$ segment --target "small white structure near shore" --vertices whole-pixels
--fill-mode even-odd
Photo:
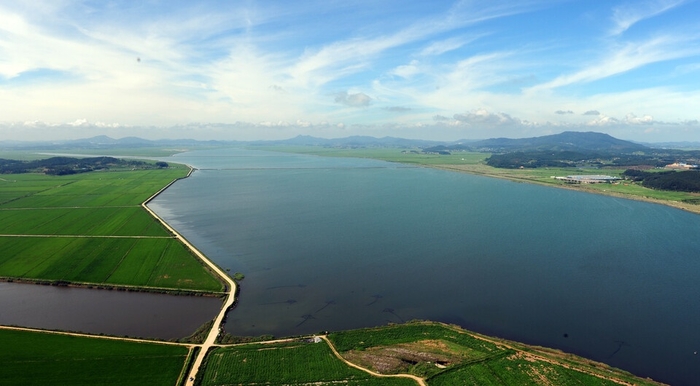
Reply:
[[[675,162],[677,163],[670,164],[665,166],[665,169],[680,170],[686,170],[697,169],[700,167],[697,165],[693,164],[689,164],[681,162]]]
[[[620,180],[620,178],[611,176],[603,175],[571,175],[564,177],[560,177],[552,176],[552,178],[563,181],[567,183],[574,184],[579,184],[586,183],[584,184],[607,183],[611,183]]]

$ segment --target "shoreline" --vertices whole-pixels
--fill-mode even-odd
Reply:
[[[181,242],[216,275],[224,282],[225,300],[219,313],[216,317],[206,338],[202,344],[195,346],[200,348],[191,368],[188,373],[185,382],[186,385],[193,385],[199,370],[207,353],[215,344],[217,338],[222,330],[221,326],[226,315],[236,301],[236,296],[238,288],[236,282],[218,266],[201,252],[185,238],[152,210],[146,205],[176,182],[182,179],[189,177],[194,172],[195,168],[187,164],[190,170],[185,177],[177,178],[143,202],[141,206],[156,219]]]
[[[227,294],[225,292],[216,292],[201,290],[181,289],[162,287],[153,287],[135,286],[119,284],[105,284],[86,282],[78,282],[58,280],[35,279],[29,278],[5,277],[0,277],[0,282],[6,283],[29,284],[59,287],[80,288],[95,290],[101,290],[127,292],[149,293],[179,296],[210,297],[215,297],[219,298]]]
[[[422,165],[420,166],[442,170],[463,173],[505,180],[516,182],[533,184],[542,186],[581,192],[631,200],[666,206],[685,211],[691,213],[700,215],[700,205],[691,204],[675,201],[657,199],[641,196],[616,192],[606,192],[594,189],[589,189],[582,185],[565,185],[551,184],[527,178],[516,178],[503,175],[479,172],[477,171],[455,167],[447,164],[437,165]]]

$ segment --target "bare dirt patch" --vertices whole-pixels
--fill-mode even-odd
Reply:
[[[408,371],[413,366],[423,363],[428,363],[433,364],[437,367],[444,368],[456,363],[458,363],[470,358],[469,354],[462,351],[456,350],[446,343],[439,340],[425,340],[417,342],[408,343],[379,347],[375,347],[360,351],[355,350],[342,354],[349,361],[371,369],[382,374],[394,374]]]

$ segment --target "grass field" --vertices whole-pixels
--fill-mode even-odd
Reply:
[[[496,351],[498,347],[493,343],[473,338],[471,335],[456,332],[439,324],[408,323],[408,324],[386,326],[375,328],[345,331],[330,334],[329,337],[339,352],[344,352],[352,350],[363,350],[373,347],[413,342],[419,337],[423,340],[446,340],[469,349],[473,352],[488,355]],[[484,356],[477,354],[474,358]]]
[[[148,343],[140,343],[70,336],[46,333],[8,330],[0,329],[0,385],[86,385],[142,385],[147,386],[166,385],[170,386],[175,384],[181,371],[188,352],[187,347]]]
[[[181,164],[164,169],[100,171],[64,176],[51,176],[40,174],[18,174],[4,175],[0,180],[0,276],[29,279],[211,291],[220,291],[223,285],[208,272],[200,261],[139,205],[173,180],[187,175],[188,169]]]
[[[619,384],[659,385],[652,381],[639,378],[623,371],[554,350],[544,349],[482,336],[451,326],[427,322],[416,322],[407,324],[332,333],[329,337],[343,357],[352,362],[381,373],[410,373],[425,378],[429,385],[613,385]]]
[[[453,326],[430,322],[410,322],[405,324],[330,333],[328,337],[344,358],[354,364],[381,374],[412,374],[425,380],[430,386],[461,385],[614,385],[620,384],[659,385],[653,381],[639,378],[620,370],[555,350],[530,346],[480,335]],[[322,385],[340,384],[361,385],[417,385],[416,381],[404,378],[382,378],[351,368],[336,358],[326,344],[300,340],[291,342],[269,344],[259,343],[218,347],[207,356],[204,374],[199,384],[206,386],[276,384],[297,385],[307,384]]]
[[[538,385],[546,384],[557,385],[619,385],[619,383],[611,380],[595,377],[588,374],[545,362],[514,357],[499,358],[461,367],[451,372],[446,372],[429,379],[430,386],[455,385]]]
[[[379,378],[348,366],[335,357],[325,342],[316,343],[296,342],[279,344],[254,344],[239,346],[217,348],[208,355],[205,372],[200,384],[208,386],[222,385],[252,385],[257,384],[280,385],[300,385],[304,384],[325,385],[339,384],[348,385],[378,385],[416,386],[413,380],[390,378]]]

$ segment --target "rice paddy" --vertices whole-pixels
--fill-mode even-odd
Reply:
[[[176,383],[188,354],[188,347],[153,343],[143,343],[35,332],[0,329],[0,341],[2,345],[0,352],[0,385],[164,385],[172,385]]]
[[[209,273],[200,262],[155,219],[139,205],[174,179],[186,176],[188,169],[179,164],[163,169],[152,169],[101,171],[64,176],[51,176],[33,173],[4,175],[0,181],[0,277],[9,278],[180,289],[216,292],[222,290],[222,284]]]

